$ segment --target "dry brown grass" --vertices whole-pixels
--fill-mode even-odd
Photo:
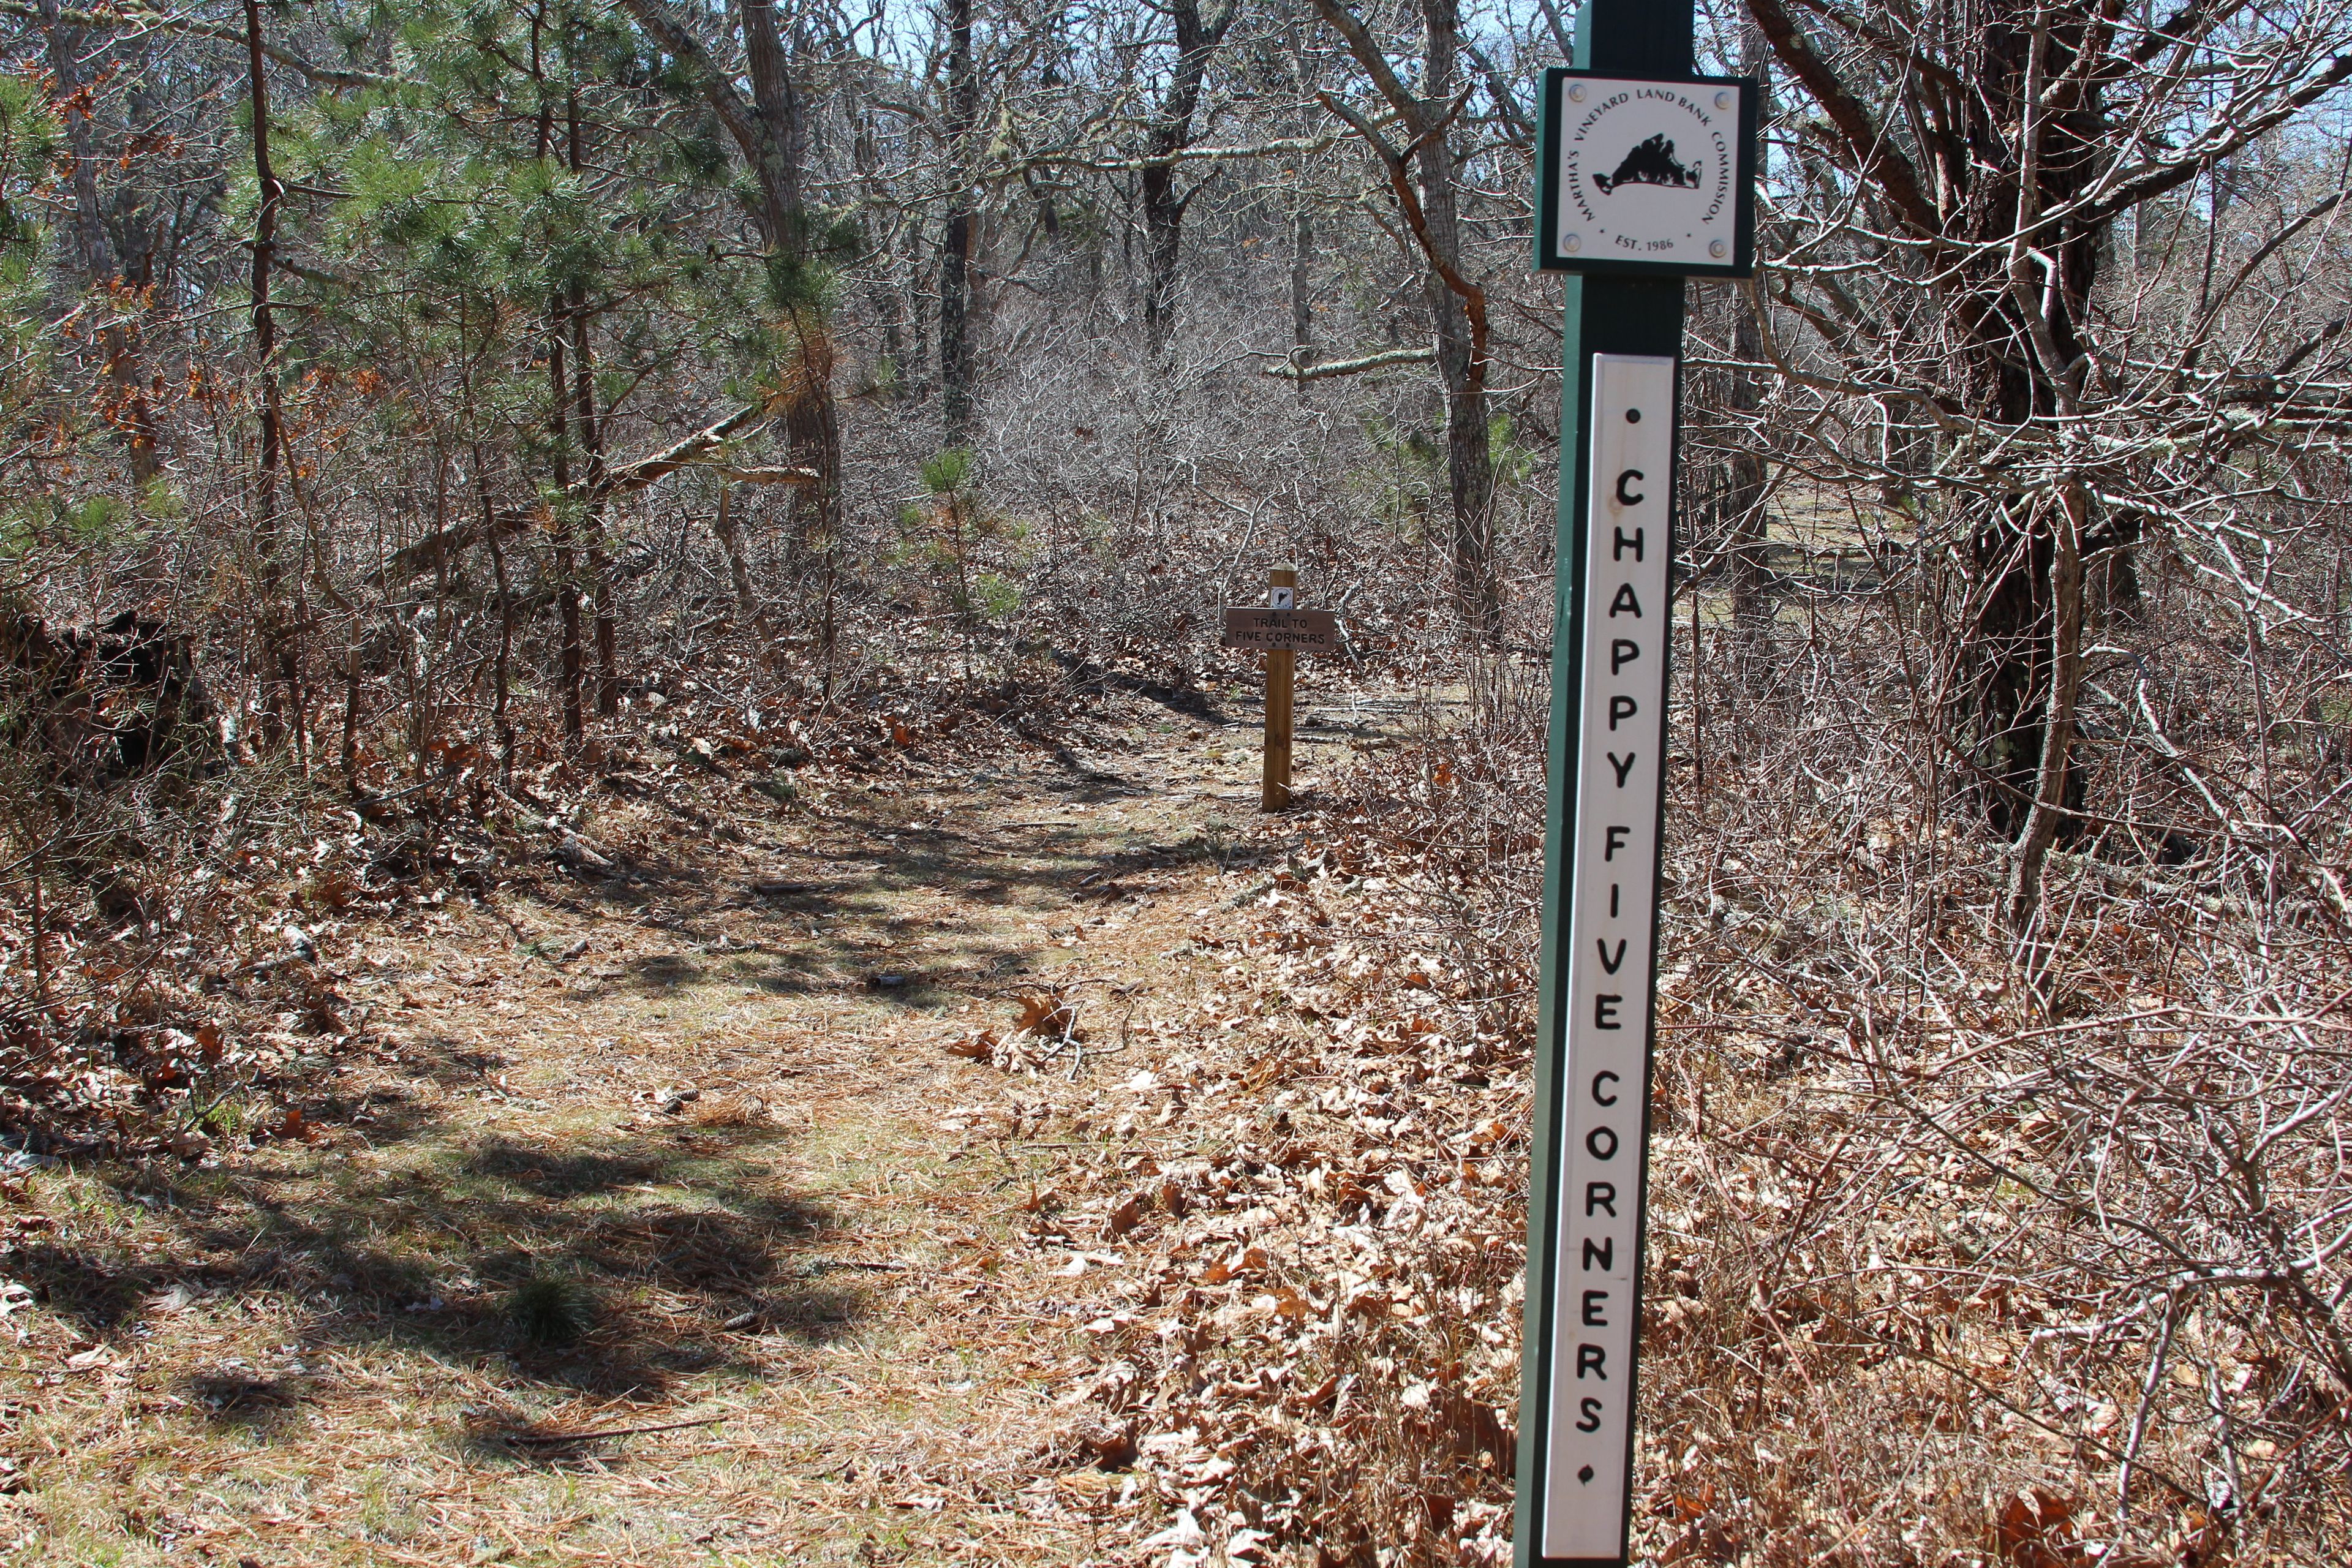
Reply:
[[[0,1527],[11,1561],[348,1563],[828,1561],[1076,1561],[1097,1555],[1107,1520],[1147,1521],[1156,1505],[1078,1447],[1056,1396],[1072,1374],[1078,1303],[1119,1275],[1100,1263],[1073,1289],[1047,1198],[1068,1140],[1035,1131],[1034,1090],[938,1048],[1028,969],[1156,985],[1197,870],[1148,846],[1185,839],[1215,802],[1130,796],[1039,757],[999,760],[1000,783],[960,788],[956,774],[808,793],[805,812],[742,817],[740,851],[635,798],[603,805],[583,830],[661,870],[638,886],[548,879],[360,927],[325,961],[372,1020],[362,1047],[326,1068],[309,1139],[222,1138],[205,1162],[45,1170],[11,1187],[2,1275],[24,1282],[0,1355],[9,1470]],[[1145,718],[1155,787],[1171,773],[1213,797],[1186,730]],[[528,1290],[547,1280],[581,1292],[576,1337],[533,1327]],[[1081,1083],[1124,1065],[1115,1041],[1089,1037]],[[1059,800],[1087,806],[1066,827],[1013,828]],[[778,872],[805,891],[777,899],[744,889]]]

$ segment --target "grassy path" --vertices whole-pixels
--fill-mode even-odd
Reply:
[[[700,833],[635,880],[547,878],[368,930],[325,963],[377,1045],[318,1067],[310,1135],[224,1149],[197,1167],[43,1171],[13,1188],[0,1395],[0,1558],[26,1563],[1051,1562],[1116,1559],[1097,1532],[1131,1481],[1090,1463],[1069,1432],[1084,1324],[1118,1289],[1118,1248],[1035,1237],[1062,1153],[1113,1131],[949,1045],[1013,1025],[1020,995],[1048,988],[1081,1009],[1087,1056],[1060,1052],[1042,1068],[1063,1087],[1145,1069],[1162,1042],[1138,1026],[1198,984],[1186,954],[1218,857],[1255,806],[1254,731],[1143,708],[1088,750],[876,788],[837,787],[719,840]],[[1338,731],[1307,731],[1309,765],[1337,761]]]

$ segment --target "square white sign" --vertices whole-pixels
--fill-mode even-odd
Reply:
[[[1744,83],[1622,79],[1570,76],[1562,82],[1556,105],[1558,142],[1552,246],[1561,267],[1643,263],[1664,269],[1720,270],[1736,266],[1740,257]]]

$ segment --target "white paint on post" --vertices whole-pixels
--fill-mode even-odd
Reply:
[[[1584,595],[1581,710],[1569,928],[1567,1106],[1560,1144],[1543,1556],[1622,1562],[1625,1542],[1639,1313],[1641,1219],[1644,1188],[1646,1070],[1654,969],[1653,942],[1670,619],[1667,589],[1675,376],[1672,357],[1593,355],[1591,473]]]

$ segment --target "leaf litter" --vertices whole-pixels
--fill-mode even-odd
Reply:
[[[46,1149],[12,1148],[0,1294],[15,1438],[0,1473],[52,1539],[153,1556],[184,1542],[310,1542],[389,1497],[371,1540],[418,1548],[496,1532],[653,1562],[896,1534],[913,1552],[1160,1563],[1496,1563],[1507,1555],[1525,1196],[1531,968],[1525,875],[1540,826],[1475,797],[1475,759],[1396,747],[1304,808],[1245,832],[1177,817],[1076,837],[1004,824],[919,866],[887,834],[944,818],[951,769],[803,766],[787,805],[739,749],[712,745],[689,806],[666,769],[623,760],[632,787],[532,791],[616,876],[552,849],[532,867],[305,922],[221,1013],[157,1026],[173,1053],[243,1072],[236,1110],[187,1132],[111,1194]],[[1971,1489],[1904,1495],[1932,1561],[2090,1563],[2113,1528],[2067,1454],[2130,1439],[2135,1388],[2085,1389],[2063,1433],[2024,1420],[2074,1310],[2044,1281],[1971,1266],[2011,1244],[1988,1158],[2030,1173],[2065,1151],[2051,1110],[2014,1098],[1959,1146],[1905,1145],[1902,1205],[1858,1176],[1851,1150],[1872,1104],[1822,1026],[1841,1018],[1874,1086],[1918,1081],[1867,1053],[1886,1003],[1823,924],[1695,836],[1712,865],[1674,865],[1663,1013],[1638,1539],[1658,1563],[1835,1556],[1849,1473],[1893,1488],[1892,1460],[1927,1450]],[[2167,1326],[2179,1405],[2137,1455],[2183,1561],[2206,1562],[2232,1527],[2179,1478],[2190,1405],[2279,1378],[2277,1355],[2224,1321]],[[525,1280],[594,1275],[600,1309],[569,1347],[502,1327],[498,1307]],[[1953,1052],[2031,1036],[1995,977],[1941,1001]],[[961,809],[1027,820],[1065,781],[1037,770],[969,788]],[[449,1435],[555,1434],[500,1447],[537,1467],[494,1484]],[[226,1434],[268,1432],[277,1479],[251,1480]],[[258,1243],[224,1245],[220,1216],[268,1215]],[[106,1103],[68,1084],[42,1103],[60,1117]],[[2297,1450],[2265,1435],[2244,1440],[2251,1462],[2284,1464]],[[154,1072],[136,1093],[189,1091]]]

